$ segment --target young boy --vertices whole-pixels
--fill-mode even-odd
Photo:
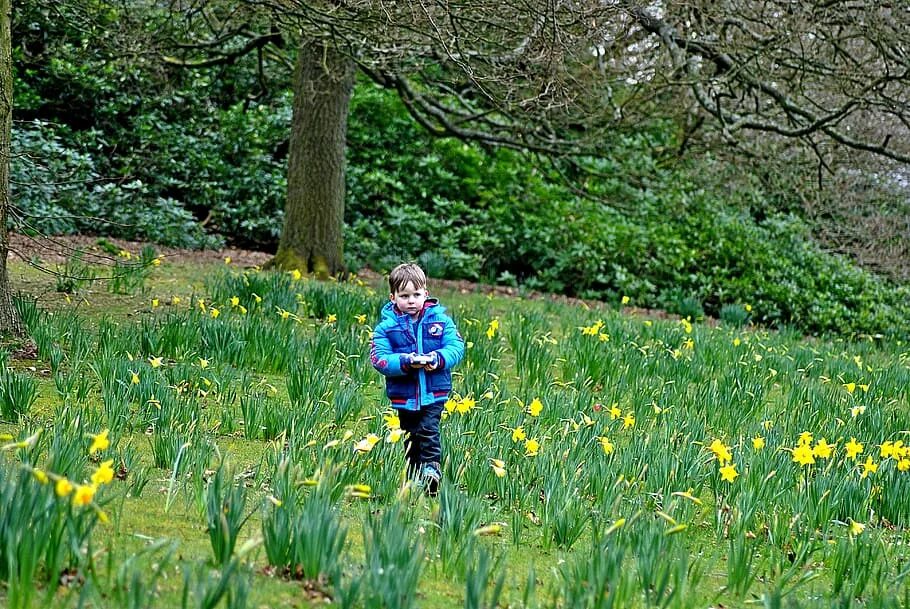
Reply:
[[[382,309],[379,323],[374,330],[371,351],[371,360],[374,367],[386,377],[386,390],[393,407],[398,410],[401,428],[408,433],[409,442],[406,454],[409,474],[418,476],[432,496],[437,492],[441,475],[440,416],[452,386],[451,371],[464,356],[464,340],[457,331],[454,323],[437,300],[428,298],[426,274],[416,264],[400,264],[389,275],[390,300]]]

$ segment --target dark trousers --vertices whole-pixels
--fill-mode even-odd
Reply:
[[[441,414],[444,407],[444,402],[439,402],[425,406],[419,411],[398,410],[401,429],[408,433],[408,442],[406,454],[409,472],[413,475],[418,472],[421,465],[425,463],[439,463],[441,459],[441,450],[439,426]]]

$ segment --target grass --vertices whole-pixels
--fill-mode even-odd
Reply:
[[[383,299],[382,286],[325,284],[219,266],[169,263],[156,268],[135,295],[111,294],[98,282],[67,296],[54,294],[52,280],[14,264],[12,280],[42,297],[27,317],[39,360],[10,360],[8,368],[35,380],[39,398],[23,412],[0,423],[0,474],[0,556],[7,560],[21,530],[47,530],[51,541],[30,570],[21,556],[14,561],[21,583],[0,567],[0,602],[11,606],[316,607],[332,598],[336,607],[508,607],[908,606],[907,527],[910,516],[910,415],[906,409],[910,351],[903,343],[805,339],[755,329],[628,317],[606,307],[440,292],[468,344],[444,422],[444,489],[439,499],[426,498],[403,480],[403,446],[390,441],[393,419],[367,355],[370,330]],[[118,476],[99,485],[85,506],[55,496],[57,478],[85,485],[110,459]],[[226,562],[215,562],[207,522],[231,529],[238,542]],[[15,510],[27,492],[46,510]],[[307,559],[269,559],[279,545]],[[110,445],[89,454],[104,429]],[[211,484],[224,467],[225,484]]]

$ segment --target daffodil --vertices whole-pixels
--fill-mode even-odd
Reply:
[[[850,411],[853,418],[855,418],[860,415],[865,413],[866,407],[863,405],[857,405],[852,407],[851,407]]]
[[[89,454],[93,454],[100,451],[106,450],[109,446],[109,430],[106,429],[98,434],[90,436],[93,438],[92,443],[89,449]]]
[[[857,536],[863,533],[866,527],[866,525],[857,521],[850,519],[850,536]]]
[[[226,265],[230,265],[232,261],[232,259],[230,256],[226,256],[225,258],[224,256],[224,262]]]
[[[385,415],[383,418],[389,430],[394,430],[400,428],[400,418],[396,413],[391,415]]]
[[[130,370],[131,376],[131,384],[138,385],[140,382],[140,378],[137,372]]]
[[[200,357],[197,361],[198,366],[202,369],[207,369],[210,363],[207,359]]]
[[[633,413],[629,412],[623,418],[623,429],[633,428],[636,422],[635,417]]]
[[[880,458],[885,459],[892,456],[896,456],[894,449],[894,443],[891,441],[884,441],[880,446]]]
[[[377,435],[370,433],[366,437],[355,444],[354,451],[366,453],[371,451],[375,445],[379,441],[379,437]]]
[[[798,441],[798,445],[808,445],[812,443],[813,439],[813,435],[810,431],[805,431],[800,434]]]
[[[175,295],[171,297],[171,304],[174,305],[179,305],[182,301],[180,297]]]
[[[845,446],[847,457],[851,459],[856,460],[859,454],[863,453],[864,449],[864,444],[857,442],[855,438],[851,437],[849,442]]]
[[[74,488],[71,482],[67,478],[61,477],[56,481],[55,486],[55,493],[60,497],[66,497],[72,492]]]
[[[598,437],[598,440],[605,454],[609,455],[614,452],[615,448],[612,442],[606,437]]]
[[[722,480],[730,483],[734,482],[736,478],[739,474],[736,470],[736,466],[734,463],[730,463],[730,464],[720,468],[719,471],[721,475]]]
[[[461,399],[458,403],[456,407],[456,411],[460,414],[465,414],[469,412],[476,406],[476,401],[472,398],[466,397]]]
[[[114,471],[112,467],[113,460],[108,460],[101,463],[95,472],[92,474],[91,478],[92,484],[98,486],[110,483],[113,479],[114,475]]]
[[[528,407],[528,414],[533,417],[539,416],[543,408],[543,405],[539,398],[534,398]]]
[[[72,500],[74,505],[79,506],[84,506],[90,504],[96,492],[97,488],[95,485],[77,485]]]
[[[329,324],[333,324],[337,322],[337,315],[335,314],[329,314],[326,319],[326,323]]]
[[[853,394],[856,388],[856,383],[852,382],[847,383],[843,384],[843,386],[847,391],[848,393]]]
[[[220,311],[218,308],[212,307],[210,310],[210,314],[213,319],[218,319],[216,318],[220,315]]]
[[[630,297],[626,295],[623,295],[621,299],[621,304],[624,305],[628,305],[630,302]]]
[[[878,463],[873,462],[872,455],[868,456],[866,461],[862,464],[863,470],[861,474],[861,478],[864,479],[871,473],[876,473],[878,468]]]
[[[526,456],[535,456],[539,453],[540,447],[539,441],[535,438],[531,438],[526,440],[525,441],[525,446]]]
[[[47,484],[49,481],[49,477],[43,470],[35,468],[32,472],[37,481],[42,484]]]
[[[504,460],[496,459],[491,459],[491,466],[496,476],[500,478],[505,477],[506,473]]]
[[[814,464],[815,460],[811,446],[807,444],[799,444],[792,452],[792,460],[803,466]]]
[[[522,441],[526,439],[526,435],[524,430],[522,426],[518,426],[513,429],[511,437],[513,442],[517,442]]]
[[[450,398],[444,403],[444,410],[448,413],[454,412],[458,404],[457,400]]]
[[[609,412],[610,412],[611,420],[616,420],[622,416],[622,412],[617,403],[614,402],[611,406]]]
[[[232,296],[229,300],[232,307],[238,307],[240,303],[240,299],[236,296]]]
[[[486,336],[492,340],[496,333],[499,328],[500,324],[499,320],[494,318],[495,319],[491,320],[486,331]]]
[[[766,444],[764,437],[757,436],[752,438],[752,445],[754,450],[760,450],[764,448]]]
[[[399,428],[390,429],[390,430],[386,437],[386,443],[397,443],[401,438],[404,432]]]
[[[359,315],[355,315],[355,320],[361,325],[366,323],[367,317],[366,315],[360,314]]]
[[[159,306],[159,299],[157,298],[153,298],[151,301],[151,305],[154,309],[155,308]]]
[[[714,439],[708,448],[715,456],[720,465],[722,466],[732,461],[732,454],[727,446],[719,439]]]
[[[830,458],[834,449],[834,445],[829,445],[824,437],[818,441],[813,449],[813,457],[825,459]]]
[[[148,360],[152,368],[156,368],[161,366],[163,361],[163,357],[149,357]]]

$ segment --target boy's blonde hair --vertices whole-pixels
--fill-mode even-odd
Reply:
[[[396,294],[409,283],[413,283],[416,289],[426,289],[427,285],[427,278],[425,273],[418,265],[411,263],[405,263],[399,265],[392,270],[389,276],[389,286],[391,294]]]

